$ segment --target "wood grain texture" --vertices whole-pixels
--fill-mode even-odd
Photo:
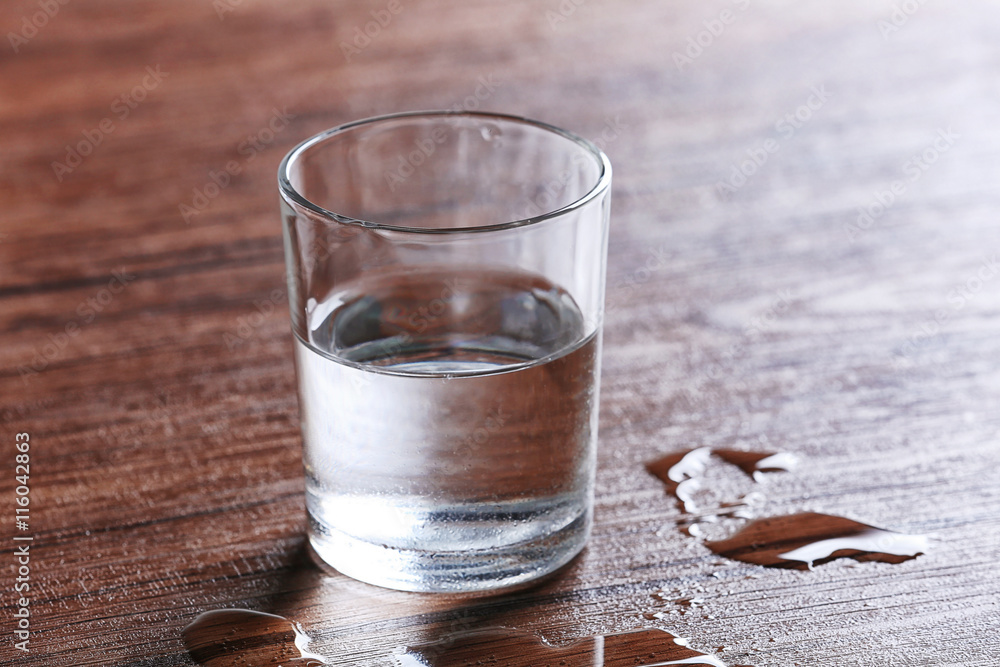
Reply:
[[[1000,231],[999,12],[986,2],[958,8],[937,2],[894,16],[894,3],[677,2],[591,0],[578,4],[489,0],[408,2],[363,48],[343,49],[387,2],[234,0],[221,18],[211,0],[67,2],[23,43],[0,43],[0,201],[0,370],[2,469],[0,664],[56,667],[189,665],[180,630],[204,610],[243,606],[291,617],[315,639],[311,647],[338,665],[389,665],[402,646],[429,644],[448,631],[508,627],[559,644],[647,627],[665,630],[728,663],[758,666],[979,665],[999,663],[1000,437]],[[296,142],[327,127],[380,112],[472,105],[539,118],[601,141],[615,168],[603,369],[596,527],[587,551],[556,577],[521,593],[466,599],[395,593],[319,572],[305,554],[301,458],[275,180],[278,160]],[[732,465],[709,468],[705,502],[723,502],[757,492],[757,517],[817,511],[934,539],[930,553],[900,564],[836,561],[811,571],[769,569],[721,559],[676,526],[682,512],[643,463],[695,447],[795,452],[802,464],[757,483]],[[15,650],[14,437],[31,434],[30,654]],[[0,6],[2,32],[19,34],[40,9],[36,1],[13,0]],[[52,166],[88,136],[101,141],[68,172]],[[724,539],[746,522],[729,517],[706,525],[705,539]],[[217,192],[211,181],[232,162],[239,171]],[[289,119],[280,131],[264,132],[277,114]]]

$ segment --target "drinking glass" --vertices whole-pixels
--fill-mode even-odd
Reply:
[[[315,553],[334,569],[361,581],[401,590],[464,592],[518,585],[556,570],[583,549],[591,528],[611,167],[607,157],[590,142],[553,126],[513,116],[486,113],[416,112],[367,119],[324,131],[294,148],[280,164],[279,179],[303,446],[310,542]]]

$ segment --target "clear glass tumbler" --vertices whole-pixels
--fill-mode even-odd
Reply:
[[[517,117],[482,113],[427,112],[392,115],[352,123],[313,136],[290,152],[280,166],[279,181],[305,465],[310,541],[318,556],[345,575],[367,582],[401,590],[463,592],[517,585],[558,569],[583,548],[591,526],[611,168],[608,158],[590,142],[554,127]]]

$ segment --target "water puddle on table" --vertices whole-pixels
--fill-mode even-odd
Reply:
[[[797,462],[797,456],[786,452],[757,452],[726,449],[715,449],[704,447],[670,454],[645,464],[647,471],[663,481],[667,487],[668,492],[677,498],[686,512],[695,512],[694,493],[701,488],[701,479],[714,457],[739,468],[759,483],[763,480],[763,473],[792,471]]]
[[[808,512],[782,516],[757,519],[728,539],[704,542],[714,553],[727,558],[770,567],[805,569],[839,558],[851,558],[861,561],[878,561],[897,564],[927,552],[929,540],[926,536],[897,533],[837,516]],[[695,508],[693,494],[700,487],[701,479],[713,458],[720,459],[739,468],[759,483],[764,473],[791,471],[797,462],[795,455],[779,452],[759,452],[725,449],[698,448],[668,455],[647,463],[645,469],[665,483],[667,490],[679,500],[686,514],[678,523],[683,532],[693,537],[701,537],[700,521],[714,521],[722,517],[754,519],[749,502],[745,499],[733,502],[725,502],[713,509]]]
[[[281,616],[243,609],[220,609],[203,613],[182,630],[182,634],[185,645],[192,659],[198,664],[207,667],[317,667],[328,664],[323,657],[309,652],[306,647],[310,639],[297,624]]]
[[[861,561],[878,561],[897,564],[909,560],[928,550],[927,536],[898,533],[878,528],[842,517],[816,513],[800,513],[792,515],[755,520],[729,539],[705,542],[714,553],[732,559],[772,567],[806,569],[812,569],[814,565],[845,557]]]
[[[685,511],[694,511],[693,493],[700,488],[699,477],[704,473],[708,465],[712,451],[708,448],[699,448],[693,450],[671,454],[646,464],[646,469],[666,484],[669,493],[673,494],[680,502]]]
[[[686,665],[712,667],[751,667],[746,665],[728,665],[715,657],[690,648],[687,640],[657,629],[650,629],[591,637],[563,646],[551,646],[528,632],[505,629],[489,629],[453,634],[431,643],[407,647],[404,652],[395,656],[397,667],[665,667],[669,665]]]

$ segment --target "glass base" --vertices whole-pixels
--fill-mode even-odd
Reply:
[[[391,589],[415,592],[470,593],[520,586],[550,574],[569,562],[583,549],[589,536],[592,516],[587,512],[557,531],[542,538],[493,549],[472,549],[465,551],[435,551],[393,548],[364,541],[335,530],[318,530],[315,521],[310,517],[310,543],[314,554],[327,565],[347,576],[363,582]]]

